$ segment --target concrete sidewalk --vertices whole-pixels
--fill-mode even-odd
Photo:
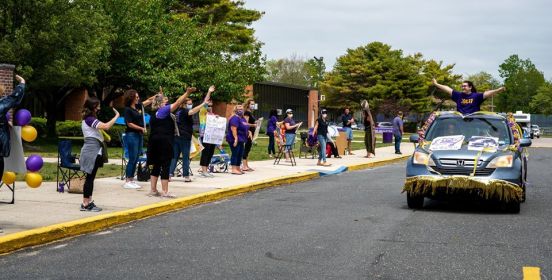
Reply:
[[[16,182],[15,204],[0,204],[0,227],[3,231],[0,237],[15,233],[70,221],[73,221],[119,211],[155,204],[169,199],[146,196],[150,189],[149,182],[138,182],[143,188],[136,190],[122,189],[123,181],[115,178],[96,179],[93,199],[98,206],[103,208],[103,212],[95,213],[78,211],[82,200],[82,194],[58,193],[54,182],[44,182],[40,188],[35,189],[27,188],[25,182]],[[378,148],[376,157],[369,159],[362,157],[366,154],[364,150],[354,151],[355,155],[344,156],[340,159],[329,158],[327,162],[332,163],[332,167],[321,167],[316,165],[317,159],[297,159],[297,166],[292,166],[288,163],[283,161],[278,165],[273,165],[273,160],[258,161],[249,163],[256,170],[242,175],[235,175],[228,173],[215,173],[215,178],[202,178],[196,175],[192,177],[192,183],[185,183],[182,178],[175,178],[169,185],[169,190],[179,198],[205,193],[221,189],[229,189],[238,185],[243,186],[255,184],[261,182],[266,185],[266,183],[289,175],[322,172],[340,172],[347,168],[354,170],[370,167],[366,164],[379,164],[404,158],[412,153],[414,146],[410,143],[403,143],[402,147],[403,155],[395,155],[393,146]],[[0,191],[0,199],[5,201],[12,195],[4,186]],[[199,167],[197,161],[192,161],[192,169],[195,173]],[[396,186],[398,193],[402,186]],[[157,189],[161,190],[159,181]]]

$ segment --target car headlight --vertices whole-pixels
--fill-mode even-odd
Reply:
[[[413,156],[413,163],[416,164],[427,165],[431,166],[435,166],[435,164],[433,160],[430,156],[429,154],[417,151],[416,151]]]
[[[513,161],[513,155],[503,155],[505,156],[500,156],[495,158],[489,163],[487,167],[490,168],[501,168],[512,167]]]

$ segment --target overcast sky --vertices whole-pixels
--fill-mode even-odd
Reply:
[[[379,41],[391,45],[393,49],[402,49],[406,55],[421,51],[424,57],[443,61],[448,64],[455,63],[454,73],[465,75],[483,71],[489,72],[499,79],[498,67],[510,54],[517,54],[522,58],[529,58],[544,74],[547,79],[552,79],[552,0],[467,0],[461,1],[439,0],[250,0],[246,0],[246,7],[266,12],[262,19],[253,24],[258,39],[264,43],[263,51],[269,59],[290,57],[293,53],[303,57],[323,56],[327,66],[327,70],[331,70],[336,58],[344,54],[348,48],[354,48],[375,41]]]

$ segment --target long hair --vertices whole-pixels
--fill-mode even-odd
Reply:
[[[250,97],[251,98],[247,98],[243,104],[242,107],[243,105],[244,110],[250,111],[249,110],[251,109],[249,108],[250,106],[251,101],[254,101],[254,98]]]
[[[470,81],[467,80],[462,82],[468,84],[471,88],[471,92],[474,93],[472,92],[477,92],[476,88],[473,83],[474,82]]]
[[[130,90],[126,90],[124,94],[124,103],[126,107],[130,107],[130,106],[135,98],[135,97],[138,93],[137,91],[133,89],[128,89]]]
[[[4,86],[0,84],[0,96],[3,96],[5,90]]]
[[[275,109],[271,109],[270,113],[269,114],[269,118],[271,118],[273,116],[277,117],[278,116],[277,114],[277,110]]]
[[[92,96],[87,98],[83,106],[83,110],[82,113],[83,119],[90,116],[97,117],[95,109],[100,104],[100,100],[96,97],[94,96]]]

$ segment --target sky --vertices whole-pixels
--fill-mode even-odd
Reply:
[[[482,71],[490,73],[500,80],[498,69],[500,64],[512,54],[517,54],[523,59],[530,59],[544,75],[546,79],[552,79],[552,0],[466,0],[462,1],[440,0],[250,0],[245,0],[245,7],[265,12],[261,19],[252,25],[259,40],[264,43],[263,51],[269,60],[289,57],[293,55],[308,58],[315,56],[324,58],[328,71],[332,69],[337,57],[344,55],[347,49],[353,49],[377,40],[390,45],[394,49],[402,49],[405,54],[422,53],[426,59],[433,59],[449,64],[455,64],[454,72],[465,76]]]

